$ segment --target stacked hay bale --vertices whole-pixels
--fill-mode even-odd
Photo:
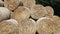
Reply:
[[[22,0],[24,6],[29,8],[30,10],[31,8],[32,7],[35,5],[36,1],[34,0]]]
[[[4,0],[4,6],[10,10],[13,10],[17,8],[20,2],[18,1],[20,0]]]
[[[53,16],[54,15],[54,11],[52,7],[48,6],[45,7],[48,14],[48,16]]]
[[[4,7],[0,7],[0,21],[7,19],[8,19],[11,13],[9,9],[8,11],[8,9]]]
[[[40,34],[51,34],[55,32],[56,31],[55,27],[56,29],[56,24],[53,19],[47,17],[43,17],[39,19],[38,18],[36,26],[37,28],[37,32]]]
[[[0,22],[0,34],[19,34],[18,27],[18,22],[14,19],[8,19],[10,20],[5,20]]]
[[[46,15],[47,13],[47,12],[44,7],[43,5],[34,5],[31,10],[30,13],[31,11],[31,17],[35,19],[38,19]]]
[[[55,15],[54,16],[54,11],[52,7],[48,6],[44,7],[43,5],[39,4],[34,4],[37,2],[34,0],[3,0],[5,1],[0,0],[0,34],[35,34],[37,32],[40,34],[60,34],[60,27],[59,29],[60,25],[60,17],[59,17]],[[35,22],[35,20],[36,20],[36,21]]]
[[[17,20],[19,23],[19,34],[35,34],[35,29],[36,31],[35,27],[34,20],[30,19],[32,20],[29,19],[30,14],[30,10],[26,7],[21,6],[19,7],[14,11],[13,18]]]

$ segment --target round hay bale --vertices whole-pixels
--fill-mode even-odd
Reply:
[[[48,14],[46,15],[49,16],[53,16],[54,15],[54,11],[52,7],[48,6],[45,7],[45,8]]]
[[[18,0],[4,0],[4,6],[8,8],[10,10],[15,10],[19,5],[20,1]]]
[[[45,17],[43,17],[38,20],[36,25],[37,31],[39,34],[51,34],[55,32],[56,30],[56,24],[52,19]]]
[[[30,9],[34,6],[36,2],[34,1],[36,0],[22,0],[23,2],[23,4],[24,6],[29,8]]]
[[[14,11],[13,18],[19,21],[21,20],[28,19],[30,16],[30,10],[28,8],[21,6],[19,7]]]
[[[57,24],[56,31],[55,30],[54,34],[60,34],[60,17],[58,16],[53,16],[52,18],[56,23]]]
[[[24,20],[19,23],[19,34],[35,34],[36,30],[35,23],[35,21],[31,19],[26,19],[28,20]]]
[[[5,20],[1,22],[0,23],[0,34],[19,34],[18,27],[18,22],[14,19],[8,19],[10,20]]]
[[[31,12],[31,17],[35,19],[38,19],[45,16],[47,13],[47,12],[44,7],[45,6],[40,5],[36,5],[32,7]]]
[[[0,7],[0,21],[6,19],[8,19],[10,15],[10,10],[8,10],[8,9],[4,7]]]

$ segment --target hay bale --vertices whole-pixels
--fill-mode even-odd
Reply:
[[[51,34],[55,32],[56,30],[56,24],[52,19],[45,17],[40,18],[37,22],[37,27],[36,25],[37,31],[38,33],[41,34]]]
[[[6,19],[8,19],[10,15],[10,10],[8,10],[8,9],[4,7],[0,7],[0,21]]]
[[[60,24],[58,23],[59,24],[56,28],[56,32],[55,30],[54,34],[60,34]]]
[[[26,19],[28,20],[24,20],[19,23],[19,34],[35,34],[36,30],[35,23],[35,21],[31,19]]]
[[[1,22],[0,23],[0,34],[19,34],[18,27],[18,22],[14,19],[8,19],[10,20],[5,20]]]
[[[60,34],[60,17],[56,16],[53,16],[52,18],[56,23],[57,24],[56,31],[55,30],[54,34]]]
[[[30,16],[30,10],[28,8],[21,6],[19,7],[14,11],[13,18],[19,21],[21,20],[28,19]]]
[[[35,19],[38,19],[45,16],[47,13],[47,12],[44,7],[45,6],[40,5],[36,5],[32,7],[31,12],[31,17]]]
[[[53,16],[54,15],[54,11],[52,7],[48,6],[45,7],[45,8],[48,14],[46,15],[49,16]]]
[[[30,10],[31,8],[32,7],[35,5],[35,2],[36,4],[35,0],[22,0],[24,6],[29,8]]]
[[[10,10],[15,10],[19,5],[20,1],[18,0],[4,0],[4,6],[8,8]]]
[[[60,17],[59,16],[55,16],[55,15],[51,17],[55,22],[56,20],[59,21],[60,19]]]
[[[48,15],[48,18],[50,18],[55,22],[56,22],[57,25],[60,25],[60,17],[55,15],[50,17]]]

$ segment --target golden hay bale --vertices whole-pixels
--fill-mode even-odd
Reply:
[[[10,10],[8,10],[8,9],[4,7],[0,7],[0,21],[6,19],[8,19],[10,15]]]
[[[39,34],[51,34],[55,32],[56,30],[56,24],[52,19],[45,17],[43,17],[38,20],[36,25],[37,31]]]
[[[30,15],[30,10],[28,8],[21,6],[19,7],[14,11],[13,18],[20,21],[21,20],[28,19]]]
[[[56,22],[57,25],[60,25],[60,17],[55,15],[50,17],[49,15],[48,18],[50,18],[55,22]],[[58,23],[57,24],[57,22],[58,22]]]
[[[56,29],[57,30],[53,33],[56,34],[60,34],[60,24]]]
[[[4,6],[8,8],[9,10],[13,10],[17,8],[20,2],[19,0],[4,0]]]
[[[18,27],[18,22],[14,19],[8,19],[10,20],[5,20],[1,22],[0,23],[0,34],[19,34]]]
[[[55,16],[55,15],[51,17],[55,22],[56,20],[59,21],[60,19],[60,17],[59,16]]]
[[[60,17],[58,16],[52,16],[54,17],[50,17],[54,20],[55,23],[56,21],[57,27],[60,27]]]
[[[24,6],[29,8],[30,10],[32,6],[35,5],[36,1],[35,3],[35,0],[22,0]]]
[[[31,12],[31,17],[35,19],[38,19],[45,16],[47,13],[47,12],[44,7],[45,6],[40,5],[36,5],[32,7]]]
[[[52,18],[56,23],[57,24],[56,31],[55,30],[54,34],[60,34],[60,17],[59,16],[55,16],[55,14]]]
[[[52,7],[48,6],[45,7],[45,8],[48,13],[47,16],[53,16],[54,15],[54,11]]]
[[[35,21],[31,19],[26,19],[28,20],[24,20],[19,23],[19,34],[35,34],[36,30],[35,23]]]

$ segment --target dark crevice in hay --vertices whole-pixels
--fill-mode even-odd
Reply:
[[[36,30],[36,33],[34,34],[39,34]]]
[[[35,19],[30,16],[29,18],[33,19],[33,20],[37,21],[39,19]]]
[[[21,2],[20,1],[19,6],[23,6],[23,2]]]
[[[14,10],[11,11],[14,12]]]

